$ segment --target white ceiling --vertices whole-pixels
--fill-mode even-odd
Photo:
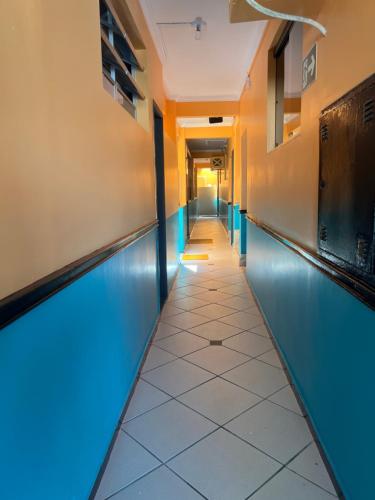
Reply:
[[[261,38],[266,22],[262,21],[257,22],[229,24],[228,0],[140,0],[149,27],[164,67],[164,81],[168,97],[179,101],[206,100],[238,100],[246,79],[247,73]],[[188,25],[161,25],[156,23],[189,22],[200,16],[208,24],[204,27],[200,41],[195,39],[193,26]]]

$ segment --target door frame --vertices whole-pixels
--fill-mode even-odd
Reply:
[[[231,217],[230,238],[230,242],[232,246],[234,242],[234,184],[235,186],[234,177],[235,172],[234,169],[234,148],[231,153],[231,210]]]
[[[167,258],[166,223],[165,194],[164,150],[164,142],[163,115],[156,103],[153,101],[153,115],[154,137],[155,173],[155,186],[156,206],[158,225],[158,239],[157,248],[158,268],[159,298],[160,310],[161,310],[168,296]]]

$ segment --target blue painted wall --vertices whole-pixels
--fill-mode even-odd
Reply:
[[[227,230],[230,235],[230,243],[233,244],[232,236],[233,214],[233,208],[231,204],[228,204],[227,207]]]
[[[179,208],[179,227],[178,248],[180,253],[184,252],[188,237],[187,230],[187,207],[186,205],[184,206]]]
[[[179,264],[180,240],[180,215],[179,210],[166,219],[166,229],[167,251],[167,268],[168,290],[171,289],[175,278],[177,274]]]
[[[107,450],[125,402],[134,381],[147,344],[155,326],[159,313],[157,275],[157,232],[153,231],[123,250],[8,326],[0,332],[0,450],[1,500],[83,500],[87,499]]]
[[[375,313],[356,298],[300,257],[253,224],[248,221],[247,260],[247,274],[290,372],[344,493],[348,500],[367,500],[373,497],[373,475],[375,440],[374,424],[375,414],[375,366],[374,362],[375,344]]]
[[[234,230],[239,230],[240,228],[240,219],[239,204],[235,204],[233,205],[234,219]]]
[[[219,201],[219,217],[226,230],[227,232],[228,230],[228,212],[229,210],[228,203],[227,201],[220,198]]]
[[[240,251],[240,255],[245,255],[247,251],[247,222],[246,215],[245,213],[241,213],[239,214],[240,222],[240,242],[239,247]]]

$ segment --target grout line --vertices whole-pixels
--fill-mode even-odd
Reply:
[[[114,493],[113,493],[109,496],[105,496],[104,500],[108,500],[112,499],[117,495],[125,490],[137,482],[143,479],[152,473],[163,467],[164,463],[160,463],[160,459],[159,461],[159,465],[158,465],[154,468],[142,474],[138,477],[127,484],[126,486],[122,487]],[[125,434],[130,437],[132,437],[126,433]],[[138,445],[139,443],[135,440],[133,441],[136,441]],[[149,451],[145,449],[148,453],[149,453]]]
[[[186,479],[181,476],[175,471],[166,463],[164,465],[168,470],[185,483],[189,486],[203,498],[203,499],[208,500],[209,500],[208,497],[204,496],[202,492],[201,492],[195,487],[189,483]],[[165,499],[163,500],[167,500],[169,499]]]

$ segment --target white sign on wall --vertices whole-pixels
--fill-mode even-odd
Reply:
[[[303,61],[303,91],[307,89],[316,79],[317,71],[317,48],[316,43],[307,55]]]

